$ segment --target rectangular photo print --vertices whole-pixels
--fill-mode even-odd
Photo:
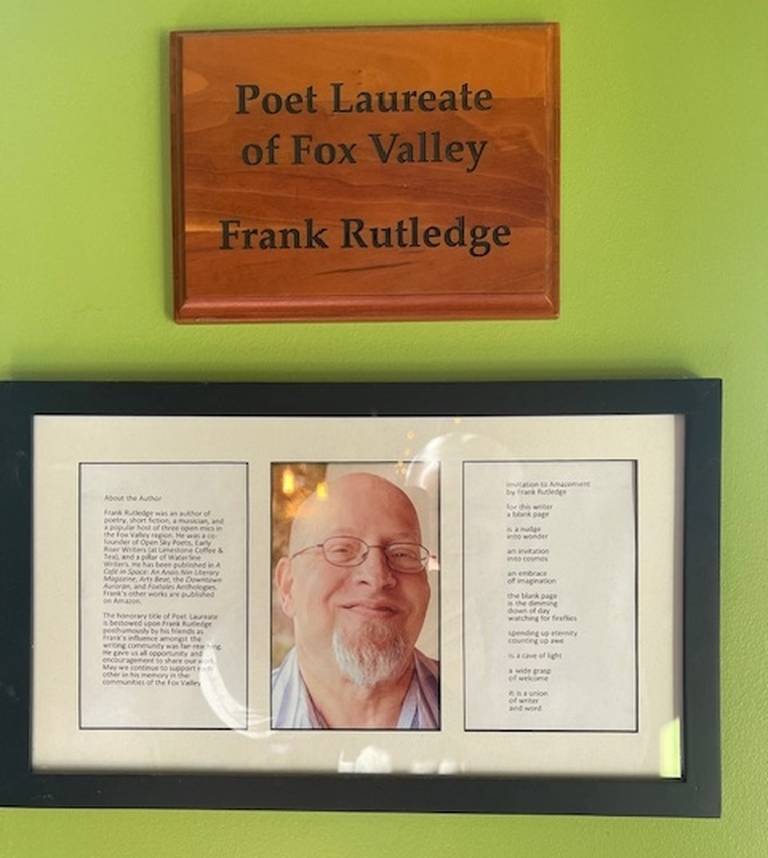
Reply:
[[[273,462],[271,477],[271,725],[273,730],[440,730],[439,610],[439,502],[440,474],[438,462]]]

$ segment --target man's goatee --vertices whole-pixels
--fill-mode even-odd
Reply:
[[[354,634],[345,634],[337,629],[333,633],[332,643],[334,655],[343,674],[355,684],[361,687],[371,687],[383,682],[391,681],[397,678],[403,670],[409,653],[408,645],[400,633],[391,629],[388,625],[374,620],[363,624]]]

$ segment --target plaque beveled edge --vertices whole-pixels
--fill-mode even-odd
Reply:
[[[253,28],[210,30],[174,30],[169,33],[171,132],[173,319],[179,324],[303,322],[502,320],[554,320],[560,316],[560,119],[560,26],[558,22],[535,22],[529,23],[488,22],[482,23],[315,27]],[[545,287],[534,292],[405,294],[390,296],[355,294],[344,297],[329,295],[324,298],[271,296],[267,295],[256,299],[221,301],[189,300],[186,288],[186,249],[184,219],[184,158],[183,135],[183,41],[185,37],[313,32],[487,29],[501,27],[511,29],[543,29],[547,31],[547,88],[551,106],[548,112],[551,173],[548,200],[552,209],[548,215]]]

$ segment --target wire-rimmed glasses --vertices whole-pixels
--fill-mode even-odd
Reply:
[[[394,542],[383,545],[370,545],[360,538],[352,536],[332,536],[320,543],[308,546],[290,555],[292,559],[310,550],[320,548],[326,561],[332,565],[340,567],[355,567],[364,563],[372,548],[382,549],[389,568],[396,572],[410,574],[422,572],[430,556],[429,549],[417,543],[405,542]]]

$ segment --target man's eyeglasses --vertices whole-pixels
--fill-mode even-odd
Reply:
[[[321,548],[325,559],[328,563],[340,567],[355,567],[364,563],[371,549],[376,548],[381,549],[391,570],[402,573],[418,573],[423,571],[430,556],[428,549],[417,543],[398,542],[385,545],[369,545],[361,539],[351,536],[338,536],[329,538],[321,543],[308,546],[294,553],[291,559],[313,549]]]

